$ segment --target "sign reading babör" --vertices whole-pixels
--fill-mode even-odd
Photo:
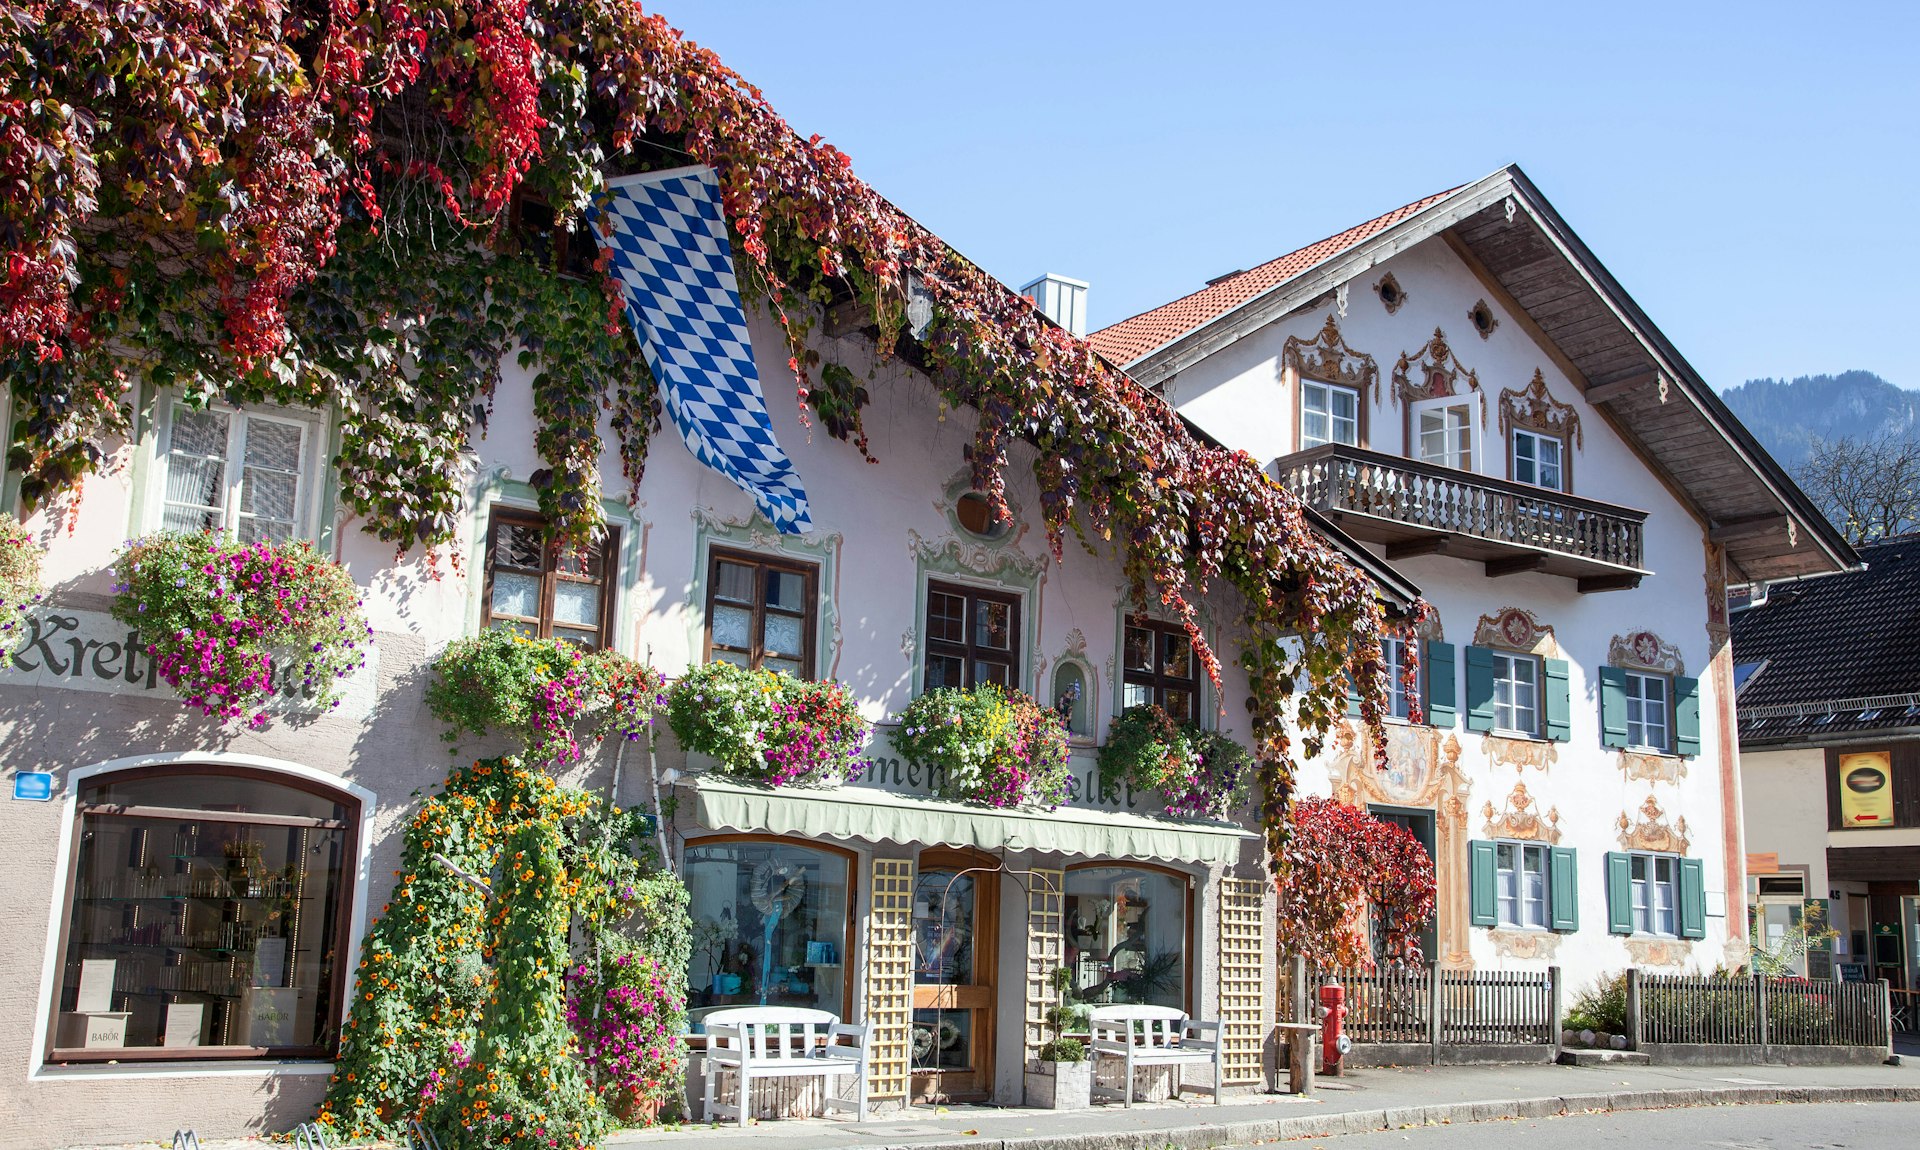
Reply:
[[[69,689],[125,695],[172,694],[136,630],[103,612],[44,608],[27,613],[16,626],[16,638],[0,666],[0,685]],[[270,713],[320,713],[310,690],[303,687],[290,664],[276,661],[273,696],[263,708]],[[377,649],[369,646],[367,664],[340,685],[338,714],[360,718],[371,712],[377,673]]]
[[[1894,825],[1892,776],[1889,751],[1842,753],[1838,760],[1840,807],[1843,827],[1885,827]]]

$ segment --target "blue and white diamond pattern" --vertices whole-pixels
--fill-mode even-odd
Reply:
[[[611,249],[611,270],[621,285],[627,313],[662,393],[664,408],[694,456],[751,494],[760,510],[783,534],[811,531],[807,498],[787,456],[776,441],[760,388],[713,169],[703,166],[624,177],[609,181],[609,200],[601,210],[612,231],[595,228],[600,244]]]

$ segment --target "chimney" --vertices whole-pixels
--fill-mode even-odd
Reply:
[[[1019,289],[1020,293],[1033,301],[1040,311],[1075,336],[1084,338],[1086,334],[1086,301],[1089,283],[1048,272]]]

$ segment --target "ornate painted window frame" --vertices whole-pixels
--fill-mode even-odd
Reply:
[[[1304,450],[1304,379],[1351,391],[1356,395],[1356,446],[1364,449],[1370,446],[1370,407],[1379,400],[1379,368],[1373,356],[1352,349],[1346,342],[1334,314],[1329,313],[1320,331],[1312,338],[1286,337],[1281,356],[1282,385],[1291,397],[1294,451]]]
[[[1550,392],[1542,369],[1536,368],[1531,380],[1524,388],[1502,390],[1498,401],[1500,434],[1506,459],[1507,479],[1521,483],[1514,475],[1514,429],[1523,429],[1540,436],[1559,440],[1561,445],[1561,484],[1559,488],[1540,488],[1570,494],[1575,491],[1574,466],[1576,450],[1584,450],[1584,436],[1577,405],[1556,400]]]
[[[814,679],[833,679],[843,644],[838,603],[839,569],[844,540],[840,534],[818,531],[785,536],[756,511],[745,518],[724,518],[710,508],[697,505],[691,513],[695,535],[687,604],[688,648],[696,662],[705,648],[711,555],[713,547],[773,556],[818,567],[814,608]]]
[[[512,479],[510,469],[503,465],[475,478],[469,500],[468,597],[464,635],[478,635],[484,609],[486,551],[489,538],[488,527],[495,504],[539,514],[538,491],[529,483]],[[612,602],[608,649],[637,658],[636,590],[643,573],[645,537],[650,524],[638,516],[623,500],[602,498],[602,507],[608,523],[620,530],[617,545],[608,556],[618,567],[609,580]]]

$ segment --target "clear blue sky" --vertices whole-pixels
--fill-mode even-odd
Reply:
[[[1920,3],[1555,2],[1180,3],[666,0],[652,7],[759,86],[798,132],[821,134],[849,153],[865,180],[1009,284],[1048,270],[1089,280],[1092,325],[1108,324],[1416,198],[1518,162],[1693,364],[1720,389],[1753,377],[1871,369],[1906,387],[1920,387],[1920,70]]]

